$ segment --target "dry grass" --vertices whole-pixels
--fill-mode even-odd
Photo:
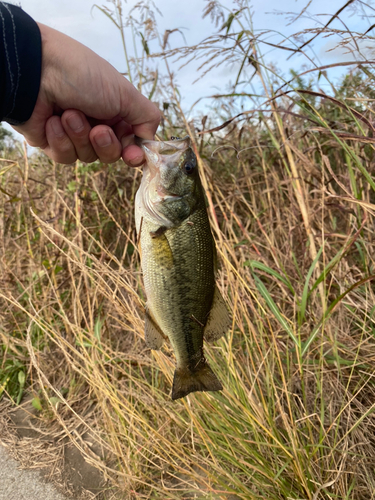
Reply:
[[[374,189],[371,102],[358,100],[365,97],[370,82],[355,73],[335,96],[336,101],[301,92],[269,101],[262,111],[243,116],[219,133],[197,137],[198,123],[188,122],[177,106],[173,125],[190,131],[197,152],[221,264],[218,283],[233,313],[233,327],[227,337],[205,348],[209,362],[226,387],[220,393],[198,393],[173,403],[169,396],[174,366],[173,353],[167,344],[161,352],[147,350],[143,338],[144,295],[133,218],[133,200],[142,173],[122,165],[80,164],[70,167],[53,164],[44,157],[15,156],[12,162],[2,161],[0,169],[1,205],[1,247],[0,334],[3,341],[0,386],[16,400],[20,392],[23,372],[45,419],[55,423],[81,447],[79,434],[71,431],[91,429],[108,453],[106,462],[88,458],[124,491],[124,498],[146,498],[338,499],[368,500],[374,498],[375,484],[374,412],[375,408],[374,273]],[[166,112],[164,136],[175,135],[170,128],[171,116]],[[265,96],[276,87],[263,81]],[[226,103],[228,115],[235,109]]]

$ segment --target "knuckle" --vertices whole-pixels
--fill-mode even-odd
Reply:
[[[36,138],[32,138],[25,136],[25,139],[28,145],[32,147],[38,147],[42,149],[45,149],[48,145],[48,143],[45,137]]]
[[[161,119],[161,112],[157,106],[155,105],[154,104],[153,116],[153,120],[151,121],[154,121],[158,123],[160,123]]]
[[[79,154],[78,159],[79,157],[79,160],[85,163],[91,163],[95,162],[98,158],[99,157],[95,154],[90,154],[92,155],[86,154]]]
[[[50,145],[53,155],[53,159],[57,162],[66,164],[76,162],[77,156],[74,146],[68,138],[51,143]]]
[[[52,158],[55,162],[63,164],[69,164],[74,163],[77,159],[78,158],[74,155],[66,155],[56,154],[54,151],[52,154]]]
[[[61,141],[58,145],[53,145],[53,150],[58,154],[62,156],[74,155],[74,148],[70,141],[66,140],[65,141]]]
[[[120,159],[120,154],[115,154],[117,155],[99,155],[99,160],[103,163],[113,163]]]
[[[39,141],[34,140],[26,138],[26,141],[29,146],[34,147],[41,147],[43,149],[48,146],[46,145],[48,144],[44,145],[44,147],[40,145]]]

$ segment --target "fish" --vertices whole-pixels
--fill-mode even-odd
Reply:
[[[155,141],[136,138],[136,143],[144,151],[146,159],[141,182],[135,198],[135,221],[141,256],[141,265],[147,301],[145,309],[145,340],[150,349],[159,350],[168,337],[174,352],[176,361],[171,396],[173,401],[196,391],[220,391],[223,386],[204,358],[203,341],[216,341],[228,332],[232,321],[224,299],[216,285],[217,255],[206,207],[206,198],[199,174],[197,158],[191,146],[191,140],[188,136],[181,139],[175,138],[169,141]]]

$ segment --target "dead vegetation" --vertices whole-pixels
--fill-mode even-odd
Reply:
[[[75,442],[111,483],[121,487],[125,498],[347,499],[364,500],[375,498],[374,390],[375,343],[374,336],[374,225],[373,68],[367,61],[358,65],[329,96],[296,74],[287,86],[254,60],[260,60],[258,40],[244,32],[241,43],[252,52],[255,73],[264,97],[238,116],[236,89],[224,97],[216,97],[210,118],[187,120],[177,100],[166,106],[161,140],[186,129],[194,141],[221,263],[218,283],[233,313],[233,327],[227,337],[206,349],[209,362],[226,387],[221,393],[195,394],[173,403],[169,396],[173,372],[173,354],[168,344],[159,352],[147,350],[143,338],[144,297],[133,218],[133,201],[142,171],[129,169],[121,163],[110,165],[76,163],[73,168],[54,164],[41,155],[29,157],[15,153],[1,163],[0,333],[1,337],[0,388],[4,400],[20,400],[24,389],[31,393],[42,418]],[[89,429],[105,451],[105,460],[91,455],[79,439]],[[225,29],[235,39],[235,15]],[[173,96],[173,88],[159,88],[156,95]]]

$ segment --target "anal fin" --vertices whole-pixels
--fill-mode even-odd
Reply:
[[[230,328],[232,323],[232,319],[225,302],[217,286],[215,286],[213,301],[212,305],[206,325],[204,331],[204,340],[208,342],[212,342],[217,340],[227,333]]]
[[[159,350],[164,342],[164,337],[162,332],[159,327],[150,314],[146,306],[145,323],[145,340],[148,347],[154,350]]]

